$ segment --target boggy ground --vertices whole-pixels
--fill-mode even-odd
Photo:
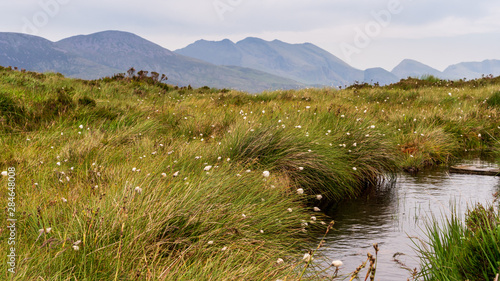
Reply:
[[[155,78],[119,76],[93,81],[63,78],[60,74],[22,72],[1,68],[0,73],[0,168],[3,172],[14,166],[16,175],[15,201],[16,235],[16,276],[7,271],[7,256],[2,256],[1,277],[17,280],[120,280],[298,280],[304,266],[303,257],[309,241],[325,230],[331,219],[322,215],[320,209],[332,202],[357,195],[367,183],[373,183],[400,170],[413,172],[427,165],[445,164],[470,151],[493,151],[499,147],[500,127],[500,79],[489,77],[469,82],[409,79],[387,87],[355,85],[347,89],[312,89],[266,92],[256,95],[230,90],[180,88],[160,83]],[[6,243],[11,230],[1,227],[2,254],[8,252],[11,246]],[[303,275],[310,279],[322,278],[312,268]],[[8,188],[1,188],[1,198],[10,198]],[[7,177],[1,177],[0,184],[7,187]]]

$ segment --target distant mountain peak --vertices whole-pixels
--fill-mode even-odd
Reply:
[[[390,72],[399,78],[402,79],[409,77],[414,77],[419,78],[425,75],[431,75],[435,76],[440,77],[442,76],[442,72],[429,66],[412,59],[404,59]]]
[[[335,86],[344,85],[363,80],[363,71],[355,69],[328,52],[310,43],[294,44],[287,43],[277,39],[270,41],[254,37],[248,37],[230,46],[226,46],[221,42],[211,42],[210,44],[198,41],[182,49],[176,50],[176,53],[195,58],[219,65],[232,65],[256,69],[261,71],[295,80],[306,84]]]

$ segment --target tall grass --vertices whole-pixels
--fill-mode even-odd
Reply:
[[[17,172],[18,265],[15,280],[257,280],[298,279],[303,269],[302,251],[307,250],[308,242],[326,229],[326,217],[316,211],[344,198],[357,196],[368,183],[374,183],[402,169],[415,170],[427,165],[447,164],[466,150],[488,150],[497,148],[500,135],[498,108],[485,102],[498,87],[490,80],[462,86],[429,84],[413,87],[410,81],[388,87],[351,88],[346,90],[312,89],[266,92],[255,96],[230,90],[180,88],[146,81],[107,79],[91,81],[68,79],[56,74],[22,73],[0,68],[0,170],[14,166]],[[310,266],[306,268],[308,279],[320,278]],[[11,278],[2,262],[2,279]],[[0,231],[1,240],[5,241],[9,232]],[[0,189],[0,197],[7,198],[6,189]],[[7,243],[1,243],[2,252],[6,252]],[[7,183],[0,177],[0,186]]]
[[[422,264],[421,278],[424,280],[494,280],[500,272],[500,228],[499,224],[500,218],[500,214],[492,206],[486,207],[479,204],[475,207],[467,212],[465,222],[460,219],[456,213],[449,217],[442,223],[435,220],[433,223],[427,226],[427,235],[428,242],[417,243]]]

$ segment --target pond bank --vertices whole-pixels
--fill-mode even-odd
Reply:
[[[367,252],[373,253],[372,244],[378,242],[380,250],[378,254],[377,279],[384,280],[405,280],[411,277],[411,271],[420,268],[420,262],[415,252],[411,237],[418,237],[424,239],[425,222],[433,218],[439,221],[446,216],[451,216],[452,210],[456,208],[462,213],[477,202],[484,203],[493,201],[493,193],[500,191],[500,180],[496,177],[447,173],[447,168],[436,168],[420,172],[415,175],[399,174],[397,180],[368,190],[359,198],[342,202],[333,210],[329,213],[335,221],[335,225],[327,237],[325,245],[322,249],[322,253],[330,260],[341,259],[344,263],[340,273],[345,274],[353,272],[361,263],[365,261]],[[466,161],[462,164],[492,166],[487,162],[477,160]]]

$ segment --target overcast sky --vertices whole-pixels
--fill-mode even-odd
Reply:
[[[485,59],[500,59],[500,1],[496,0],[304,0],[176,0],[32,0],[12,1],[2,0],[0,4],[0,31],[29,33],[55,41],[75,35],[92,33],[107,30],[118,30],[132,32],[171,50],[181,48],[199,39],[220,40],[227,38],[235,42],[250,36],[270,40],[278,39],[290,43],[310,42],[326,50],[357,68],[381,67],[390,70],[405,58],[414,59],[441,70],[449,65],[464,61],[481,61]]]

